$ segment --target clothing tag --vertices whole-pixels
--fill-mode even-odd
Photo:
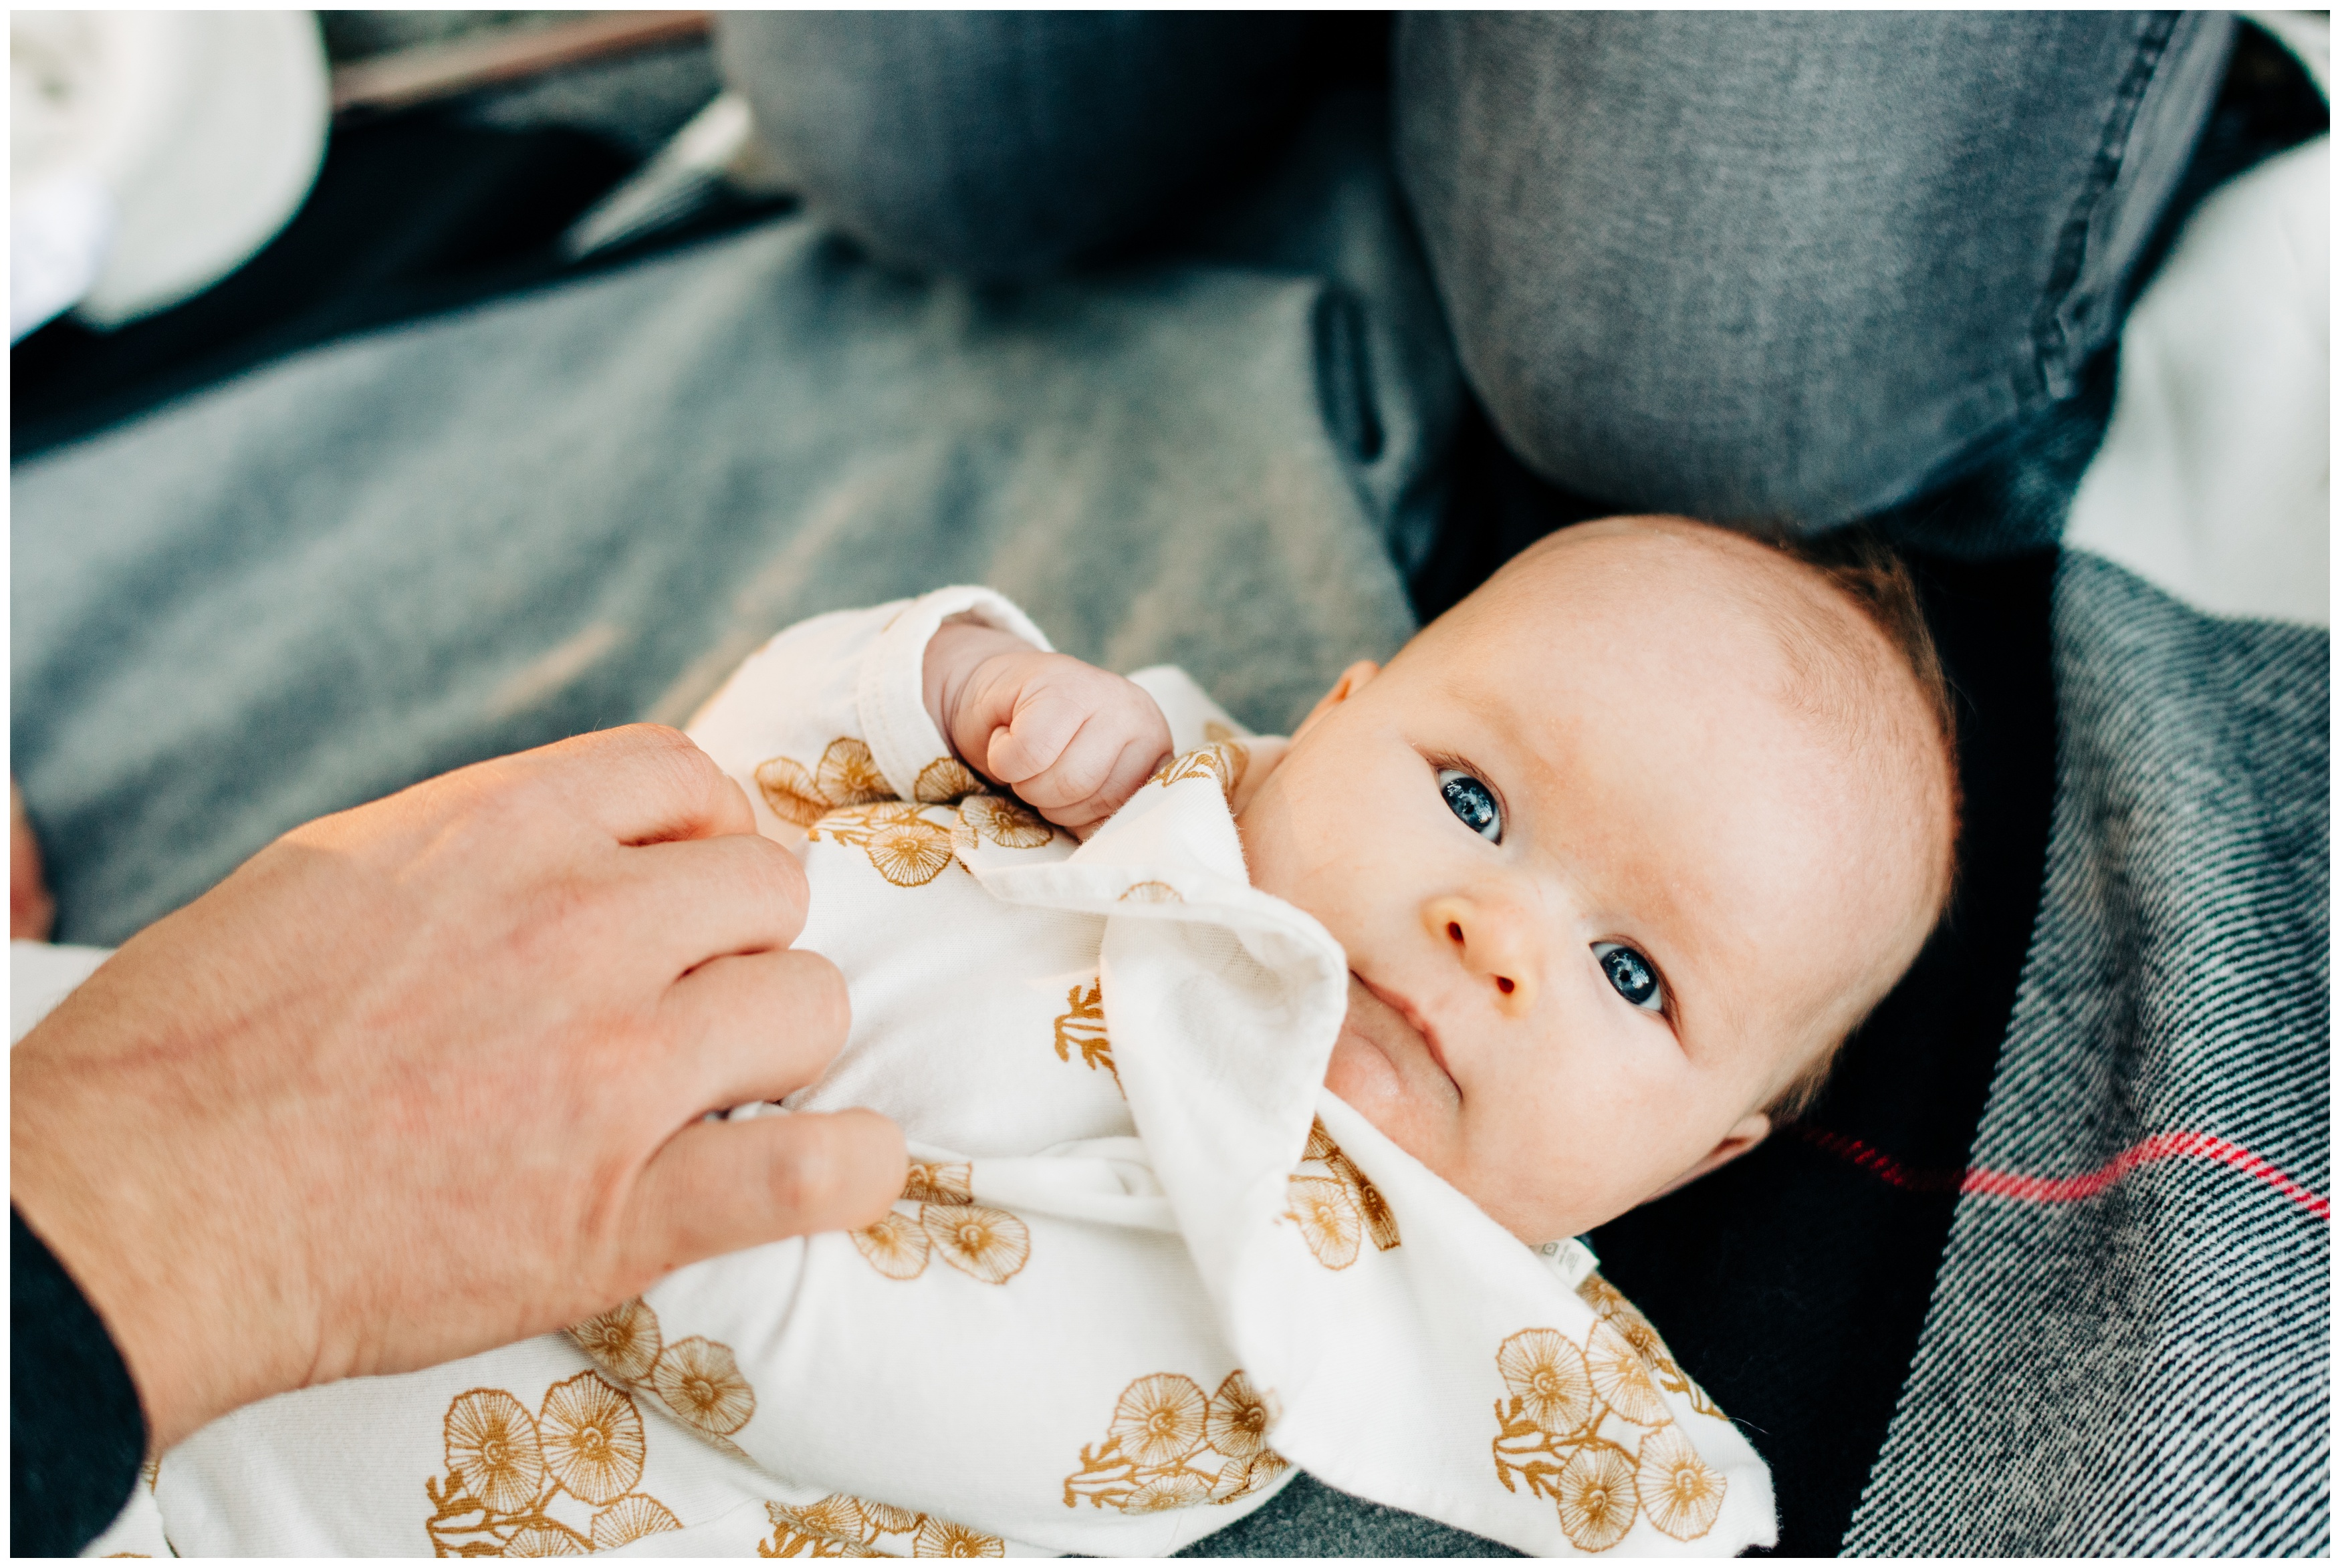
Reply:
[[[1576,1289],[1598,1264],[1597,1257],[1581,1238],[1545,1242],[1532,1248],[1571,1289]]]

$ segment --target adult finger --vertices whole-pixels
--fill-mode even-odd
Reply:
[[[834,963],[816,953],[786,950],[715,959],[679,981],[668,992],[660,1011],[699,1109],[716,1109],[759,1100],[777,1100],[816,1080],[843,1046],[849,1028],[851,1011],[845,981]]]
[[[867,1226],[882,1216],[900,1192],[907,1170],[902,1136],[894,1124],[873,1111],[852,1109],[827,1115],[775,1114],[738,1121],[694,1123],[675,1135],[649,1163],[637,1183],[630,1215],[628,1273],[647,1280],[700,1259],[798,1235]]]
[[[754,833],[729,833],[719,837],[657,843],[623,849],[614,870],[618,897],[610,907],[679,973],[713,957],[784,948],[794,942],[802,930],[809,893],[800,862],[787,848]]]
[[[620,843],[636,844],[754,832],[754,815],[743,792],[682,732],[665,725],[638,724],[573,737],[508,760],[533,770],[542,783],[557,790]]]

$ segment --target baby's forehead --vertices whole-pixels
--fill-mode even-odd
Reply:
[[[1822,723],[1841,749],[1911,748],[1913,756],[1935,749],[1918,676],[1884,630],[1819,569],[1760,541],[1682,518],[1616,518],[1564,528],[1531,547],[1408,646],[1400,658],[1438,666],[1447,677],[1483,678],[1491,668],[1513,676],[1520,697],[1574,695],[1572,682],[1548,685],[1533,677],[1591,667],[1620,669],[1635,684],[1661,689],[1671,678],[1678,695],[1751,691],[1779,700],[1785,713]]]
[[[1685,629],[1723,637],[1754,624],[1774,626],[1783,614],[1837,623],[1845,630],[1859,625],[1861,616],[1814,568],[1758,540],[1686,518],[1608,518],[1558,531],[1520,553],[1459,607],[1494,625],[1546,625],[1556,607],[1592,605],[1683,622]]]

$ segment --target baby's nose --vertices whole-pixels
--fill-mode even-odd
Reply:
[[[1519,918],[1492,905],[1460,896],[1449,895],[1431,900],[1423,908],[1424,922],[1433,933],[1448,943],[1466,971],[1491,985],[1498,1009],[1507,1016],[1522,1016],[1533,1007],[1536,988],[1532,952]]]

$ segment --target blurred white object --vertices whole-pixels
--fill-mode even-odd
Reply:
[[[9,987],[10,1036],[12,1047],[113,953],[110,949],[13,941],[10,945],[11,968]]]
[[[321,164],[329,123],[330,78],[312,12],[88,12],[10,13],[12,270],[34,258],[34,275],[11,281],[12,340],[45,318],[40,307],[86,271],[79,314],[93,325],[109,328],[177,302],[223,277],[264,245],[301,205]],[[111,222],[93,223],[92,185],[106,198]]]
[[[94,286],[114,235],[114,204],[104,186],[87,175],[64,173],[12,192],[10,294],[12,342],[74,303]]]
[[[2124,328],[2115,406],[2104,445],[2083,478],[2067,524],[2064,543],[2108,557],[2204,610],[2325,626],[2330,625],[2330,138],[2324,136],[2271,159],[2215,192],[2194,214]]]
[[[755,136],[750,107],[741,95],[727,91],[713,98],[646,164],[574,222],[560,241],[563,251],[572,261],[688,219],[725,185],[748,195],[772,194],[782,188],[762,143]]]

